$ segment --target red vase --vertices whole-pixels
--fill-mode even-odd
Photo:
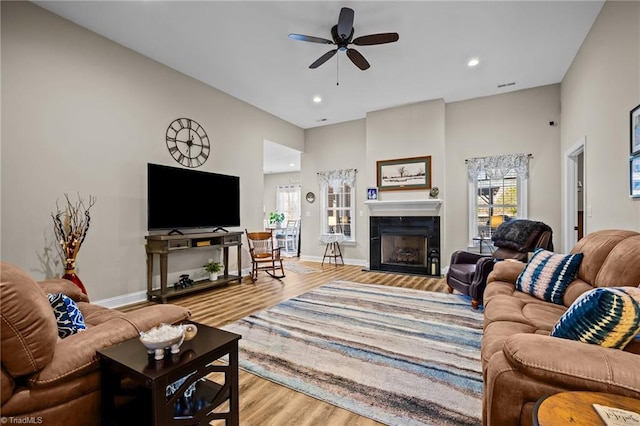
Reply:
[[[65,270],[65,274],[61,278],[66,279],[72,282],[87,296],[87,292],[85,287],[80,279],[75,272],[75,269],[67,269],[69,270]]]

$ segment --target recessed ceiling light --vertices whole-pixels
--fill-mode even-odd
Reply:
[[[314,96],[313,101],[315,103],[320,103],[322,102],[322,98],[319,96]]]
[[[467,65],[470,67],[474,67],[478,65],[479,63],[479,59],[475,58],[473,58],[469,60]]]
[[[289,166],[291,167],[295,167],[295,164],[294,163],[290,163]]]

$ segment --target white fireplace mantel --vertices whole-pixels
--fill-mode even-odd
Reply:
[[[404,211],[416,213],[416,212],[437,213],[444,200],[440,199],[424,199],[420,200],[371,200],[365,201],[365,205],[367,205],[372,215],[387,213],[391,211],[395,212],[400,211]]]

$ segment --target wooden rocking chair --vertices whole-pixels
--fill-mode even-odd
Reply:
[[[263,270],[272,277],[278,279],[285,277],[283,265],[280,252],[280,248],[275,246],[272,230],[257,232],[249,232],[245,229],[249,250],[252,262],[252,268],[251,277],[254,283],[257,279],[258,271]],[[276,269],[279,267],[281,275],[277,275]]]

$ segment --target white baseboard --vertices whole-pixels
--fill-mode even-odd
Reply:
[[[126,294],[119,296],[112,297],[94,301],[90,302],[111,309],[133,304],[147,301],[147,294],[146,290]],[[250,274],[250,269],[245,269],[243,268],[241,273],[243,277]],[[204,280],[202,278],[198,278],[195,282]]]
[[[361,266],[367,266],[368,262],[363,259],[352,259],[344,258],[344,264],[348,265]],[[320,256],[315,256],[301,255],[300,260],[304,261],[308,261],[321,263],[324,257]],[[325,259],[325,263],[329,263],[327,259]],[[333,264],[333,259],[332,262]]]
[[[131,293],[119,296],[94,301],[91,303],[98,305],[108,308],[116,308],[132,304],[143,302],[147,300],[147,294],[146,290]]]

